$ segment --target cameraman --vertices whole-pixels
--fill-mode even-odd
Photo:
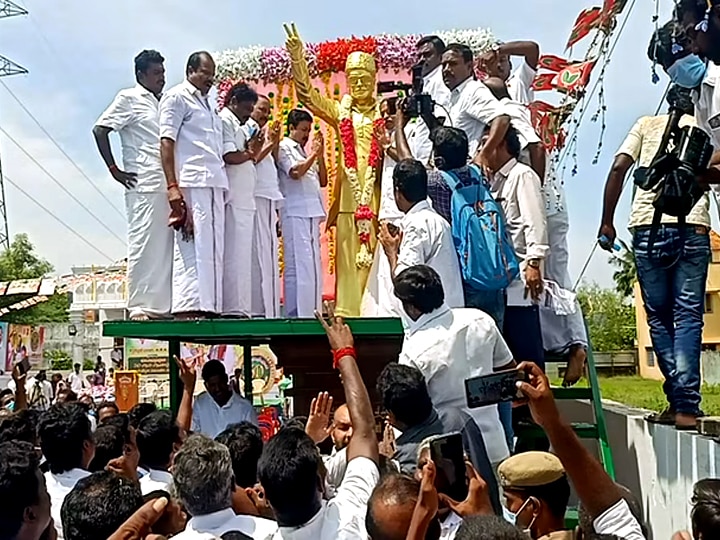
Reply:
[[[449,117],[445,122],[445,126],[458,128],[465,132],[469,143],[469,156],[482,165],[486,165],[489,157],[503,141],[510,124],[510,118],[505,112],[503,106],[483,83],[474,78],[474,59],[472,51],[468,46],[456,43],[448,45],[442,56],[442,74],[445,84],[450,90],[450,98],[445,105]],[[432,114],[423,117],[431,132],[442,124]],[[489,137],[484,145],[480,145],[480,140],[485,132],[486,126],[490,126]]]
[[[695,116],[700,127],[709,134],[716,152],[713,157],[711,165],[703,179],[710,184],[720,184],[720,0],[677,0],[675,11],[675,18],[680,30],[691,42],[693,51],[701,57],[710,61],[707,70],[707,74],[701,84],[696,99]],[[715,188],[716,194],[719,189]]]
[[[699,201],[686,218],[685,230],[681,230],[675,217],[664,215],[651,252],[648,248],[655,209],[653,205],[655,193],[637,187],[634,193],[629,225],[632,232],[638,279],[650,328],[650,334],[658,364],[665,378],[663,387],[669,406],[665,411],[646,417],[649,422],[673,425],[680,429],[694,429],[700,412],[700,359],[706,282],[710,252],[709,231],[710,227],[709,198],[707,194]],[[615,242],[614,214],[627,173],[636,162],[639,167],[647,167],[652,163],[658,151],[669,119],[668,115],[640,118],[633,127],[617,153],[606,182],[602,220],[599,235],[607,238],[600,245],[610,252]],[[673,85],[668,93],[667,101],[685,113],[680,122],[680,126],[694,125],[693,112],[690,91]]]

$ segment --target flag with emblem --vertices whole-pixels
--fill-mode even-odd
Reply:
[[[556,75],[552,82],[555,88],[559,91],[572,94],[576,93],[586,87],[589,81],[592,70],[596,63],[595,59],[590,61],[571,64]]]
[[[540,57],[538,64],[538,69],[546,69],[557,73],[569,65],[569,61],[560,57],[553,55],[548,54]]]
[[[538,91],[546,91],[554,89],[553,80],[557,75],[554,73],[542,73],[537,75],[533,81],[532,86],[533,90]]]
[[[594,7],[583,10],[579,15],[574,25],[567,43],[566,48],[567,49],[571,47],[590,33],[595,28],[600,24],[602,12],[602,8],[598,7]]]

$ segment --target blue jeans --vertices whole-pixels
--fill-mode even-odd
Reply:
[[[504,290],[490,291],[476,290],[464,285],[465,307],[479,309],[492,317],[501,333],[503,331],[506,299]],[[509,402],[503,402],[498,404],[498,411],[501,422],[509,449],[512,452],[514,444],[514,431],[512,425],[512,404]]]
[[[665,378],[663,389],[672,411],[694,415],[700,414],[700,361],[706,282],[710,257],[710,244],[708,231],[705,227],[686,226],[683,231],[676,225],[662,225],[658,231],[650,254],[648,248],[650,227],[642,227],[634,230],[633,245],[636,259],[638,278],[650,329],[650,335],[658,365]]]

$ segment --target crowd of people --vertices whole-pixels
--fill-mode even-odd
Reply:
[[[275,434],[263,437],[254,408],[234,388],[221,361],[208,360],[200,372],[206,391],[195,397],[196,367],[176,358],[183,389],[177,413],[143,403],[122,414],[113,403],[85,404],[72,385],[85,385],[78,365],[68,381],[71,387],[14,369],[13,407],[0,416],[0,540],[213,539],[497,539],[648,538],[643,511],[635,495],[613,481],[561,416],[542,365],[543,350],[564,352],[570,358],[565,382],[575,383],[584,365],[586,338],[577,330],[573,296],[567,296],[567,214],[551,164],[526,115],[540,49],[532,42],[499,43],[478,60],[467,47],[428,36],[418,42],[427,91],[445,110],[447,127],[433,113],[412,119],[401,102],[392,115],[389,102],[377,103],[385,122],[373,124],[384,155],[378,243],[368,281],[374,311],[386,310],[401,317],[406,336],[397,362],[389,362],[375,382],[362,380],[351,330],[330,304],[320,311],[319,224],[326,217],[320,190],[329,181],[322,138],[316,134],[307,154],[314,118],[301,108],[290,112],[285,139],[280,125],[269,122],[271,103],[243,82],[232,87],[219,114],[208,100],[216,69],[209,53],[194,53],[187,62],[187,80],[164,94],[163,57],[148,50],[136,57],[137,87],[120,93],[93,130],[111,175],[128,188],[130,309],[134,318],[220,314],[278,316],[276,229],[280,209],[285,257],[285,310],[296,317],[314,312],[325,331],[345,396],[317,395],[305,417],[286,418]],[[678,223],[661,223],[662,258],[642,251],[648,243],[648,194],[637,190],[632,217],[641,286],[670,408],[653,419],[688,429],[700,414],[696,343],[702,323],[696,314],[707,264],[707,201],[701,201],[682,232]],[[650,54],[694,100],[697,122],[720,148],[716,80],[720,51],[720,3],[716,0],[679,0],[672,24],[654,36]],[[472,286],[480,277],[456,249],[456,225],[468,218],[456,209],[458,192],[468,185],[489,192],[483,204],[500,206],[511,248],[521,265],[506,287],[483,290]],[[523,374],[514,411],[543,428],[548,448],[527,451],[515,445],[508,404],[470,408],[464,396],[466,379],[512,369]],[[608,182],[601,233],[605,248],[614,244],[613,214],[626,172],[635,161],[645,165],[655,155],[667,118],[641,118],[619,151]],[[697,482],[692,499],[692,532],[678,532],[673,540],[720,538],[720,479]],[[359,104],[375,97],[366,87],[375,64],[368,56],[350,55],[347,72]],[[460,439],[466,470],[454,479],[434,452],[438,440]],[[115,164],[108,137],[111,130],[121,133],[125,171]],[[579,500],[579,527],[568,531],[566,519],[572,489]],[[382,441],[378,441],[375,412],[366,383],[372,383],[384,418]],[[293,59],[304,50],[295,30],[288,29],[288,49]],[[528,306],[519,300],[526,294],[536,301],[547,288],[553,301]],[[718,184],[718,158],[700,180]],[[457,482],[466,486],[460,501],[452,498]],[[475,78],[476,65],[488,76],[483,82]],[[522,57],[514,73],[509,58]],[[699,79],[696,58],[706,66]],[[671,531],[654,531],[654,537],[670,536]],[[655,266],[668,259],[672,270]],[[105,375],[96,369],[93,384]]]

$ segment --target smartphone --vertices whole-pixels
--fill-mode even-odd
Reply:
[[[388,222],[387,225],[388,230],[393,237],[397,236],[400,232],[400,231],[399,227],[393,224]]]
[[[458,502],[464,501],[468,494],[468,482],[467,478],[462,437],[460,433],[451,433],[430,441],[430,455],[437,469],[436,482],[436,487],[438,491],[445,494]]]
[[[247,126],[248,140],[251,139],[256,136],[259,130],[258,127],[254,124],[250,124]]]
[[[526,381],[526,373],[517,369],[512,369],[504,371],[497,372],[468,379],[465,380],[465,386],[467,403],[469,408],[474,408],[496,404],[501,402],[516,401],[524,399],[524,396],[517,387],[517,382],[522,382]]]

